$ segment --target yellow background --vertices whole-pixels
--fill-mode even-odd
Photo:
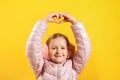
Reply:
[[[27,60],[25,51],[26,47],[26,42],[31,31],[33,27],[37,20],[40,20],[47,16],[49,13],[54,12],[65,12],[70,14],[83,23],[87,31],[91,41],[92,45],[92,52],[88,63],[79,77],[79,80],[120,80],[120,46],[119,48],[120,42],[120,1],[118,0],[1,0],[0,3],[0,80],[35,80],[35,77],[33,73]],[[70,40],[73,44],[75,44],[73,36],[69,26],[70,26],[70,24],[64,23],[59,25],[57,24],[49,24],[49,27],[44,38],[43,43],[44,43],[47,38],[52,34],[56,32],[60,32],[68,36]]]

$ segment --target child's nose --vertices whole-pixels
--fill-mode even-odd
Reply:
[[[61,52],[60,48],[59,50],[58,48],[57,53],[60,54]]]

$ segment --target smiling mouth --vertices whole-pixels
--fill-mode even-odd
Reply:
[[[63,55],[55,55],[55,57],[63,57]]]

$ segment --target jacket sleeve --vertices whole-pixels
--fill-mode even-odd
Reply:
[[[81,72],[85,65],[89,57],[91,50],[91,44],[89,38],[85,29],[84,28],[83,24],[79,22],[77,23],[72,25],[72,29],[76,42],[77,46],[77,50],[76,53],[73,58],[73,66],[78,74]]]
[[[32,68],[36,76],[40,75],[44,62],[44,60],[42,54],[42,39],[47,28],[47,23],[46,25],[45,21],[37,21],[37,22],[34,27],[28,39],[26,46],[26,51],[27,57]]]

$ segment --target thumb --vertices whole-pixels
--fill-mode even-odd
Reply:
[[[67,20],[60,20],[59,23],[68,22]]]

